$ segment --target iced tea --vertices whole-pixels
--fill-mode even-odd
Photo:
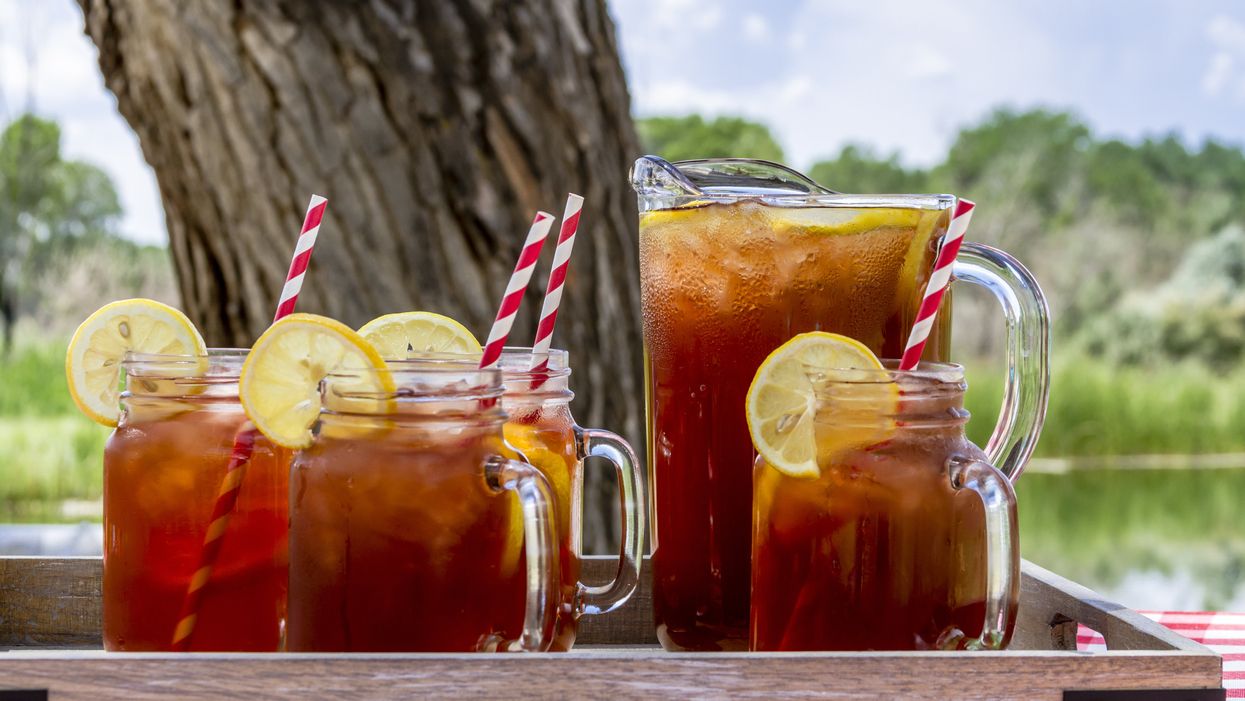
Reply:
[[[551,651],[568,651],[576,639],[578,618],[577,603],[580,576],[581,540],[582,527],[580,523],[582,484],[583,477],[576,449],[575,424],[566,401],[558,401],[552,398],[547,402],[529,395],[526,400],[515,394],[508,394],[503,404],[511,416],[503,428],[506,441],[517,449],[548,478],[553,492],[557,515],[560,571],[560,603]]]
[[[516,456],[503,441],[499,375],[489,371],[490,387],[473,381],[457,385],[448,375],[432,389],[414,378],[399,382],[399,392],[383,409],[374,397],[335,394],[334,381],[325,381],[324,406],[313,446],[297,454],[291,474],[289,650],[295,651],[471,651],[493,649],[525,635],[525,597],[531,596],[523,555],[526,534],[520,502],[489,477],[489,461]],[[551,639],[556,592],[541,603],[549,608],[547,630],[541,632],[542,647]],[[556,555],[549,556],[541,587],[556,583]],[[540,507],[540,512],[551,515],[551,503]],[[548,485],[531,466],[524,466],[544,484]]]
[[[794,206],[778,198],[746,197],[642,213],[639,238],[648,408],[648,439],[654,526],[654,613],[661,643],[669,649],[743,649],[748,636],[753,453],[744,414],[745,396],[759,364],[777,347],[799,332],[826,330],[857,338],[883,357],[900,356],[947,223],[951,197],[893,197],[900,205],[880,206],[866,198],[839,197],[833,206]],[[943,308],[924,354],[929,360],[948,357],[950,312]]]
[[[561,603],[552,651],[568,651],[575,642],[579,615],[608,612],[625,602],[634,590],[640,568],[643,499],[633,452],[620,437],[607,431],[578,427],[568,405],[575,394],[569,389],[570,368],[566,351],[550,350],[547,371],[531,372],[532,353],[530,348],[506,348],[500,362],[505,382],[503,406],[509,415],[505,428],[506,440],[525,455],[549,479],[555,495],[559,530],[561,574]],[[622,497],[620,562],[615,581],[603,586],[590,586],[580,583],[583,474],[584,459],[591,456],[604,457],[615,463]]]
[[[816,423],[820,477],[802,478],[786,475],[758,458],[756,467],[751,616],[751,650],[767,651],[846,650],[926,650],[1005,646],[1014,624],[1019,581],[1014,499],[1009,484],[964,436],[963,381],[959,367],[930,365],[934,369],[904,381],[902,398],[892,412],[873,414],[869,423],[848,405],[867,400],[844,393],[874,379],[855,379],[820,388]],[[988,619],[987,573],[992,559],[1008,581],[1003,586],[1002,608],[990,613],[1004,623],[983,641],[983,625]],[[999,512],[989,525],[978,488],[996,490]],[[989,529],[1006,524],[991,543]],[[989,552],[1000,543],[1006,550]]]
[[[170,651],[180,608],[200,559],[210,516],[231,456],[235,436],[247,421],[237,397],[237,377],[246,351],[212,351],[206,359],[189,356],[133,356],[124,361],[127,381],[119,424],[107,443],[104,458],[104,535],[103,630],[105,649],[122,651]],[[192,651],[278,651],[284,626],[287,585],[287,503],[290,453],[260,436],[256,439],[236,506],[203,596],[189,647]]]

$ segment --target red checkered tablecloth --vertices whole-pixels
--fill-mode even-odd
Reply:
[[[1143,611],[1141,613],[1168,628],[1210,648],[1223,656],[1223,680],[1227,698],[1245,699],[1245,614],[1217,612],[1165,612]],[[1084,651],[1101,651],[1107,649],[1104,639],[1099,633],[1080,625],[1077,639],[1078,649]]]

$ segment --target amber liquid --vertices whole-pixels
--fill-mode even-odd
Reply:
[[[956,492],[948,476],[946,462],[951,455],[985,460],[980,450],[965,441],[958,430],[944,433],[905,431],[884,444],[848,451],[823,464],[819,479],[792,478],[757,460],[751,634],[751,649],[760,651],[957,649],[981,635],[984,619],[985,571],[985,515],[978,496],[967,489]]]
[[[107,443],[104,458],[104,534],[103,631],[105,649],[120,651],[169,651],[183,598],[199,562],[211,513],[231,456],[234,439],[246,420],[237,398],[172,402],[166,399],[130,398],[129,409]],[[235,508],[224,535],[221,550],[203,594],[189,649],[193,651],[276,651],[280,647],[287,593],[287,503],[290,453],[257,437]]]
[[[518,450],[547,478],[554,493],[556,524],[558,530],[561,601],[558,612],[550,651],[569,651],[573,645],[577,634],[576,600],[580,575],[580,549],[578,521],[581,473],[578,469],[573,419],[567,405],[548,405],[541,408],[506,407],[511,416],[504,429],[506,441]]]
[[[946,211],[892,209],[780,208],[746,202],[644,214],[640,224],[640,254],[648,410],[648,446],[654,537],[653,565],[654,613],[659,638],[666,649],[745,649],[748,638],[753,452],[744,414],[744,399],[757,367],[771,351],[798,333],[815,330],[837,332],[861,340],[881,357],[900,357],[947,221]],[[924,355],[927,360],[947,359],[950,309],[942,309]]]
[[[291,474],[289,651],[405,652],[478,651],[505,639],[518,638],[524,610],[524,572],[521,565],[522,525],[509,493],[494,490],[485,482],[484,463],[489,456],[505,452],[498,429],[452,427],[434,431],[383,425],[373,418],[353,426],[341,418],[324,421],[315,445],[297,455]]]

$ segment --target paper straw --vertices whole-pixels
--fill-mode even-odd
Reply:
[[[545,294],[538,326],[533,346],[530,370],[539,376],[532,384],[533,390],[544,384],[545,379],[542,373],[547,372],[549,361],[548,353],[551,346],[551,339],[555,324],[584,200],[581,196],[571,193],[567,199],[550,275]]]
[[[907,371],[914,369],[919,363],[927,340],[951,276],[952,268],[971,218],[975,203],[965,199],[959,199],[925,291],[921,305],[911,331],[898,370]]]
[[[327,203],[326,198],[318,195],[312,195],[301,231],[296,245],[274,317],[274,322],[293,312],[298,298]]]
[[[211,516],[199,559],[199,566],[192,577],[182,604],[172,640],[173,649],[181,651],[188,649],[195,626],[201,599],[223,544],[223,537],[236,504],[244,475],[259,432],[247,421],[236,436],[231,455]],[[274,323],[294,311],[327,203],[326,198],[312,194],[274,317]]]
[[[491,368],[498,363],[521,302],[554,220],[550,214],[539,210],[533,221],[513,272],[503,296],[494,322],[489,334],[479,365],[480,369]]]

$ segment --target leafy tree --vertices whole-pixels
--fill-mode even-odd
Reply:
[[[1170,210],[1174,203],[1171,195],[1155,171],[1148,165],[1142,152],[1118,140],[1112,140],[1097,145],[1089,152],[1085,168],[1087,184],[1091,194],[1109,203],[1122,218],[1131,223],[1148,228]]]
[[[642,145],[646,152],[658,155],[670,161],[728,157],[754,158],[778,162],[783,160],[783,151],[766,126],[737,117],[721,117],[707,121],[697,114],[684,117],[655,117],[638,120],[636,126]]]
[[[116,190],[106,173],[90,164],[62,159],[60,151],[60,129],[56,123],[27,113],[10,124],[0,134],[0,321],[3,325],[4,349],[7,354],[12,342],[12,327],[20,310],[19,301],[32,295],[40,278],[54,269],[58,262],[82,244],[114,237],[121,210]]]
[[[975,196],[982,201],[989,201],[988,193],[1003,188],[1012,194],[1022,196],[1046,218],[1065,214],[1068,206],[1078,204],[1066,202],[1084,168],[1084,157],[1092,143],[1088,127],[1072,114],[1041,109],[1022,111],[1004,108],[994,111],[982,124],[961,130],[951,147],[946,162],[932,173],[937,189]]]
[[[899,161],[899,155],[895,153],[883,158],[867,145],[850,144],[843,147],[836,159],[820,161],[813,166],[809,174],[811,178],[824,186],[837,191],[855,193],[912,193],[927,191],[928,174],[920,169],[906,170]]]
[[[1087,329],[1085,339],[1089,350],[1118,362],[1144,362],[1162,359],[1192,358],[1214,367],[1227,367],[1240,364],[1245,357],[1245,228],[1233,224],[1212,237],[1192,244],[1168,279],[1152,290],[1136,290]]]

